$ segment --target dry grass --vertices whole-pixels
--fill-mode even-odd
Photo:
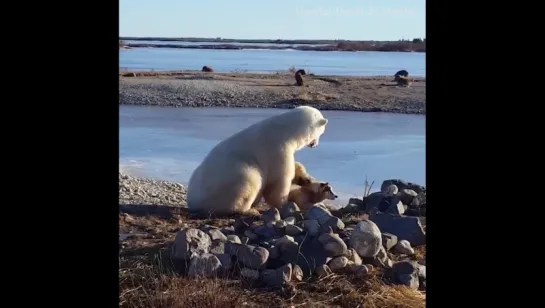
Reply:
[[[172,271],[155,264],[151,265],[140,262],[133,262],[122,259],[120,263],[119,277],[120,281],[120,307],[156,307],[173,308],[184,307],[207,308],[219,307],[232,308],[239,307],[243,305],[247,307],[255,307],[255,305],[246,305],[252,298],[251,294],[242,288],[240,282],[218,278],[206,279],[191,279],[177,275]]]
[[[127,216],[119,214],[120,232],[147,233],[147,236],[134,236],[123,241],[119,260],[120,307],[146,307],[171,308],[192,307],[201,308],[216,307],[220,308],[243,307],[373,307],[423,308],[425,304],[425,294],[402,286],[391,285],[379,269],[374,269],[365,277],[356,277],[351,275],[335,274],[319,280],[313,279],[292,284],[290,288],[280,290],[261,287],[236,278],[236,270],[233,277],[200,279],[188,278],[177,274],[184,270],[185,264],[173,264],[170,260],[170,246],[177,231],[185,225],[195,227],[206,224],[220,227],[233,224],[232,219],[211,219],[195,220],[183,213],[169,218],[164,218],[153,216]],[[425,247],[416,249],[419,255],[425,254]],[[363,217],[353,217],[355,223]]]
[[[381,277],[381,272],[375,269],[366,277],[357,277],[350,275],[340,275],[334,274],[319,280],[313,279],[304,282],[294,283],[286,288],[280,289],[274,289],[258,287],[247,282],[228,278],[189,278],[177,275],[173,269],[161,264],[160,258],[155,258],[155,262],[132,261],[126,258],[121,258],[119,275],[120,283],[120,307],[159,307],[180,308],[185,307],[208,308],[216,307],[220,308],[241,307],[348,307],[421,308],[425,307],[425,294],[408,288],[404,286],[390,285]]]

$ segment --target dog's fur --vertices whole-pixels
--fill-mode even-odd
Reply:
[[[338,198],[338,197],[334,192],[328,182],[313,182],[309,184],[304,186],[292,184],[288,197],[288,201],[296,203],[301,210],[305,210],[309,209],[313,205],[323,201],[327,199],[330,200],[334,200]]]
[[[301,163],[296,161],[295,164],[295,175],[292,181],[292,184],[295,184],[301,186],[306,186],[310,184],[315,181],[314,177],[313,177],[307,172],[305,167]]]

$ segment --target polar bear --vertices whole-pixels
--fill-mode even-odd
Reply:
[[[318,109],[308,106],[300,106],[281,114],[270,117],[252,125],[222,141],[213,148],[191,175],[187,191],[187,203],[189,211],[219,215],[226,215],[238,213],[257,213],[252,207],[257,206],[263,197],[269,206],[279,208],[286,203],[292,182],[295,176],[295,152],[307,146],[313,148],[318,147],[320,137],[325,131],[327,120]]]

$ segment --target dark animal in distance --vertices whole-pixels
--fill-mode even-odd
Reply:
[[[295,75],[296,85],[299,86],[303,86],[304,84],[303,80],[302,75],[306,75],[306,73],[303,69],[299,69],[301,70],[296,71]]]
[[[211,67],[205,66],[202,67],[202,72],[214,72],[214,71]]]
[[[397,72],[394,76],[395,77],[401,76],[406,77],[408,77],[409,74],[408,71],[404,70],[401,70]]]

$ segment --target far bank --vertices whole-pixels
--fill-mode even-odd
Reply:
[[[310,105],[323,110],[337,110],[367,112],[383,112],[426,115],[426,78],[415,78],[410,87],[399,87],[393,81],[393,77],[387,76],[366,77],[352,76],[327,76],[305,75],[303,86],[295,86],[295,79],[293,73],[281,72],[274,74],[234,73],[207,73],[191,71],[143,72],[120,72],[119,91],[119,105],[148,105],[178,107],[213,107],[291,108],[301,105]]]

